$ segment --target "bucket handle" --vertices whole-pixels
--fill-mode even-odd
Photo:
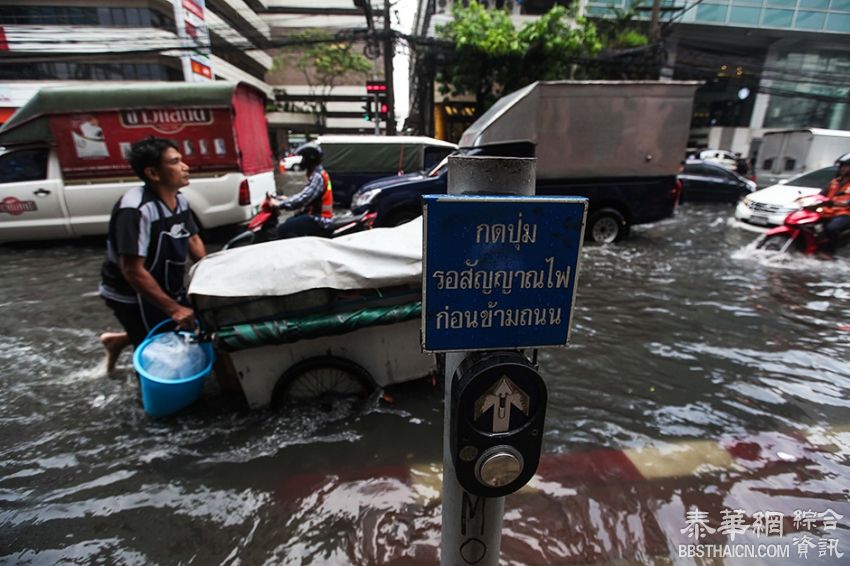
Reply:
[[[148,333],[145,339],[146,341],[156,334],[159,329],[163,326],[168,323],[175,324],[174,320],[170,318],[166,318],[154,326]],[[196,319],[195,321],[198,328],[200,329],[200,322]]]
[[[146,340],[150,339],[161,327],[168,323],[175,323],[171,318],[166,318],[154,326],[148,333],[145,339]]]

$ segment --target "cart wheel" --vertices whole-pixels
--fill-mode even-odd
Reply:
[[[283,374],[275,386],[272,396],[271,406],[276,409],[286,400],[313,400],[327,396],[352,396],[366,398],[374,389],[375,385],[369,373],[359,365],[349,360],[332,356],[321,356],[307,359],[294,365]]]

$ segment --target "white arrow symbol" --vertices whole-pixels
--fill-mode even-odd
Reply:
[[[474,413],[475,420],[481,417],[488,409],[493,408],[493,432],[504,432],[510,430],[510,409],[512,405],[525,414],[529,415],[529,396],[507,377],[503,376],[498,382],[476,401]]]

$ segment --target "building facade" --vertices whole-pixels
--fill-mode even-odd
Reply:
[[[271,96],[274,90],[264,79],[272,61],[267,51],[270,39],[268,26],[244,0],[0,0],[0,107],[6,116],[42,86],[90,81],[152,81],[232,80],[250,83]]]
[[[268,117],[274,145],[281,150],[320,133],[375,133],[375,122],[364,119],[365,81],[383,77],[383,60],[379,51],[370,50],[372,69],[362,76],[354,74],[338,77],[331,89],[317,88],[294,66],[299,52],[281,47],[291,45],[293,36],[305,30],[321,30],[346,42],[358,35],[363,38],[367,28],[366,14],[349,0],[0,0],[0,124],[43,86],[93,81],[168,81],[223,80],[248,82],[263,91],[271,100]],[[309,111],[319,99],[325,110],[321,117]],[[374,25],[382,25],[380,6],[376,6]],[[356,52],[365,51],[362,39],[351,48]]]
[[[754,156],[764,131],[812,127],[850,130],[850,0],[660,0],[661,35],[665,55],[659,78],[704,81],[695,98],[691,144],[697,147],[721,148]],[[582,0],[577,10],[592,18],[612,18],[631,9],[637,20],[649,21],[651,4],[624,0]],[[420,33],[433,33],[434,23],[449,17],[452,0],[421,0],[417,19]],[[502,7],[521,17],[531,17],[545,13],[555,4],[570,4],[559,0],[526,0],[521,3],[487,0],[484,4],[492,8]]]
[[[367,120],[364,106],[367,100],[366,80],[384,78],[384,61],[381,48],[372,42],[364,42],[370,24],[363,9],[355,7],[352,0],[264,0],[260,15],[269,28],[274,47],[271,52],[280,62],[267,76],[268,81],[275,86],[278,112],[269,116],[270,121],[276,125],[280,145],[291,147],[319,133],[358,134],[376,133],[375,119]],[[350,46],[350,53],[367,57],[371,67],[366,73],[349,73],[334,77],[332,86],[318,79],[312,69],[300,70],[295,64],[301,53],[298,44],[292,45],[293,39],[310,30],[321,31],[327,37],[337,40],[339,45]],[[384,2],[375,2],[371,9],[371,30],[384,26],[381,14]],[[325,108],[320,115],[310,112],[320,104]],[[378,131],[383,132],[386,124],[378,123]],[[285,132],[286,139],[280,136]]]
[[[706,84],[698,90],[692,127],[692,146],[726,149],[754,157],[764,131],[811,127],[850,130],[850,0],[662,0],[661,20],[667,58],[662,78],[703,80]],[[585,8],[589,16],[609,17],[615,9],[626,10],[630,5],[629,0],[600,1],[588,0]],[[647,11],[641,11],[639,17],[648,18]]]

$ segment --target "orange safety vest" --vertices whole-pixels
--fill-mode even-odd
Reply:
[[[324,218],[333,218],[333,205],[332,184],[328,173],[323,168],[322,175],[325,187],[322,195],[321,206],[321,216]]]
[[[832,207],[824,207],[823,215],[829,217],[841,215],[850,215],[850,199],[850,180],[846,180],[842,183],[841,179],[835,178],[830,183],[824,195],[834,203],[840,203],[846,206]]]
[[[307,214],[314,216],[319,216],[323,218],[333,218],[333,205],[332,184],[328,173],[323,169],[321,172],[324,187],[320,197],[312,201],[305,209]]]

